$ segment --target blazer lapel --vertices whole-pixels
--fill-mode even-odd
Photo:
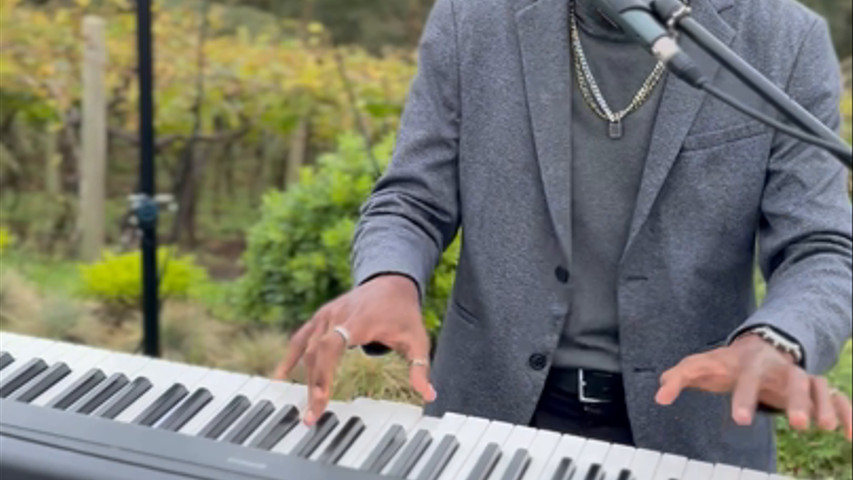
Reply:
[[[536,152],[548,207],[560,244],[571,265],[571,97],[572,93],[571,66],[568,31],[568,0],[539,0],[517,11],[516,18],[523,64],[524,82],[531,121]]]
[[[667,75],[653,130],[637,200],[624,252],[628,251],[636,237],[647,220],[651,210],[670,171],[675,162],[684,140],[706,96],[704,92],[695,89],[672,75]],[[693,17],[725,44],[730,44],[736,32],[721,18],[718,11],[731,6],[731,0],[692,0]],[[707,77],[713,79],[719,69],[719,65],[715,62],[693,42],[683,37],[679,42],[685,52],[698,61]]]

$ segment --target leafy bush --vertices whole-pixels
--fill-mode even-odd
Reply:
[[[9,246],[13,243],[14,239],[11,233],[4,227],[0,227],[0,255],[2,255]]]
[[[276,324],[288,330],[298,327],[321,305],[351,288],[349,257],[351,241],[361,205],[369,196],[376,178],[377,168],[385,168],[390,157],[393,139],[388,137],[374,148],[373,153],[379,165],[373,165],[361,138],[354,135],[342,135],[339,140],[338,151],[320,156],[316,168],[302,170],[300,182],[284,192],[274,190],[264,196],[260,221],[250,231],[244,261],[247,271],[240,281],[237,295],[239,308],[253,320]],[[459,248],[454,244],[444,256],[432,280],[424,307],[425,322],[431,331],[438,329],[449,292]]]
[[[139,307],[142,291],[141,255],[139,251],[122,254],[105,253],[102,259],[94,264],[81,266],[82,288],[84,295],[97,299],[114,312],[123,313]],[[202,268],[196,265],[192,257],[177,255],[171,248],[161,247],[157,253],[158,264],[161,272],[160,291],[162,298],[177,297],[186,297],[193,286],[207,280],[207,274]]]

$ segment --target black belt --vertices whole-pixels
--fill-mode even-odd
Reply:
[[[548,388],[554,388],[565,394],[575,396],[580,402],[593,404],[602,403],[624,403],[625,395],[622,374],[594,370],[567,368],[554,368],[549,372],[548,381]]]

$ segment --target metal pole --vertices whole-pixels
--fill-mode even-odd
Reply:
[[[151,30],[151,0],[137,0],[137,34],[139,97],[140,180],[139,187],[140,201],[137,207],[137,215],[142,235],[141,244],[143,293],[142,297],[144,350],[145,355],[156,357],[160,355],[159,332],[159,314],[157,256],[157,206],[153,199],[155,190],[154,140],[153,113],[153,77],[152,66],[153,62]]]

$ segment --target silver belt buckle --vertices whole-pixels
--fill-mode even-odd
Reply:
[[[584,378],[584,369],[578,369],[578,384],[579,400],[583,403],[595,404],[608,403],[610,400],[599,399],[585,396],[585,390],[586,382]]]

